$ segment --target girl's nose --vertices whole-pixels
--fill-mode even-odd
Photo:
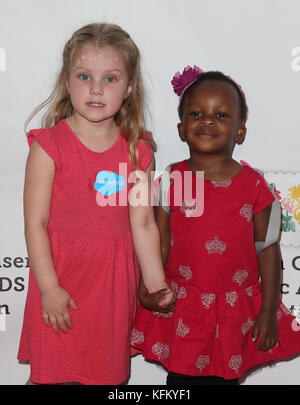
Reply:
[[[92,82],[92,84],[90,90],[90,94],[97,95],[103,95],[103,87],[102,83],[98,82]]]
[[[201,121],[202,125],[209,126],[214,125],[215,123],[214,118],[208,115],[207,116],[203,116]]]

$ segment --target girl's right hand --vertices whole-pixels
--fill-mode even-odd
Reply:
[[[139,290],[139,299],[142,306],[151,311],[155,316],[167,318],[171,317],[175,307],[176,301],[176,292],[167,287],[153,293],[149,293],[145,288]]]
[[[74,301],[66,290],[59,286],[56,287],[51,289],[45,293],[42,293],[41,297],[42,311],[42,316],[44,321],[48,326],[52,327],[55,332],[58,333],[60,328],[64,333],[68,332],[68,329],[73,327],[69,310],[69,306],[76,311],[77,307]]]

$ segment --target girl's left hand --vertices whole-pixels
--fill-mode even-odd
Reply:
[[[277,316],[276,312],[272,311],[273,312],[267,311],[261,311],[258,315],[254,324],[252,332],[252,342],[256,342],[259,336],[260,338],[259,345],[255,348],[258,350],[267,351],[273,347],[274,347],[278,339],[278,327]]]

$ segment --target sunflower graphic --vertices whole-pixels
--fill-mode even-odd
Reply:
[[[294,217],[300,225],[300,184],[293,186],[287,190],[291,191],[290,192],[290,195],[289,193],[288,198],[292,201],[297,204],[297,205],[294,210],[293,215],[294,213]]]
[[[300,204],[300,184],[299,184],[287,189],[291,192],[290,193],[288,197],[288,198],[294,202],[298,202],[296,203]]]

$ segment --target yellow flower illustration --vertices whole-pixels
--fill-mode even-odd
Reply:
[[[289,193],[288,198],[294,202],[298,202],[296,203],[300,204],[300,184],[299,184],[287,189],[290,191],[290,195]]]
[[[290,194],[288,196],[289,199],[295,203],[299,204],[293,208],[295,208],[293,212],[294,217],[300,225],[300,184],[297,185],[293,186],[287,190],[291,191],[290,192]]]

